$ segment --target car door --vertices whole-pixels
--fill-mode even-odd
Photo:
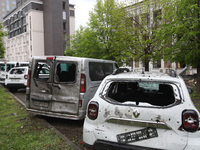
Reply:
[[[36,59],[33,58],[32,63],[32,71],[31,80],[30,103],[30,107],[35,109],[42,110],[47,110],[51,111],[52,105],[52,86],[53,68],[53,62],[54,60],[50,58],[46,58]],[[45,71],[43,70],[49,70],[47,71],[43,72]]]
[[[52,87],[52,111],[57,112],[59,112],[71,114],[78,114],[79,101],[80,89],[81,68],[81,63],[80,59],[74,60],[76,59],[69,58],[69,57],[65,59],[57,57],[54,66],[54,75]]]

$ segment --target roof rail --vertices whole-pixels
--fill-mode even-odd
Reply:
[[[120,73],[129,72],[129,69],[127,68],[118,68],[114,70],[112,74],[112,75],[116,75]]]

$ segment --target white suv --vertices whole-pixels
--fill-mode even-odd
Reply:
[[[180,150],[185,149],[189,150],[193,149],[196,150],[200,148],[200,140],[199,113],[193,104],[189,95],[188,90],[182,78],[174,74],[173,77],[167,74],[161,73],[140,73],[129,72],[125,73],[120,73],[107,76],[102,82],[93,98],[89,102],[87,108],[87,114],[84,122],[83,133],[83,140],[86,149],[116,149],[173,149]]]
[[[20,88],[25,88],[27,85],[28,71],[28,67],[15,67],[13,68],[6,74],[5,85],[10,91],[15,91]]]

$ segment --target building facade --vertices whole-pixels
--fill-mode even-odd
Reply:
[[[16,0],[1,0],[0,3],[0,23],[4,22],[3,21],[3,16],[4,18],[7,14],[7,13],[16,8]]]
[[[136,1],[127,7],[126,6],[127,14],[128,12],[130,18],[133,22],[133,28],[137,29],[139,39],[143,39],[147,44],[148,40],[149,39],[154,38],[153,36],[155,28],[156,29],[158,29],[162,22],[161,23],[163,13],[162,8],[157,2],[157,0],[153,0],[149,1],[148,5],[142,0],[136,0]],[[164,72],[170,68],[176,71],[176,73],[180,73],[186,65],[187,64],[182,64],[178,62],[171,62],[167,61],[167,62],[162,59],[158,60],[153,60],[151,59],[148,63],[149,72],[150,71],[155,71],[160,70],[160,72]],[[145,65],[145,61],[143,60],[134,60],[130,61],[129,66],[135,70],[139,70],[143,69],[144,70]],[[194,68],[190,67],[190,70],[186,72],[188,73],[186,74],[192,74],[196,73],[196,68]],[[149,45],[146,45],[147,47],[152,44],[155,51],[156,49],[157,44],[153,45],[151,42]],[[151,48],[148,50],[151,51]]]
[[[69,4],[69,0],[16,0],[16,8],[11,12],[6,15],[3,22],[4,27],[4,31],[8,31],[8,37],[4,37],[5,49],[6,47],[5,59],[11,61],[28,61],[30,57],[34,56],[55,55],[64,55],[64,50],[65,52],[69,34],[74,32],[72,27],[70,30],[70,26],[75,26],[74,11],[74,6]],[[70,12],[73,13],[73,15],[70,15]]]

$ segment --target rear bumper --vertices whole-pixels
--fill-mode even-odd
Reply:
[[[142,147],[130,145],[122,145],[124,144],[115,143],[107,141],[97,140],[92,146],[86,143],[84,143],[84,147],[87,148],[89,147],[90,149],[95,150],[105,150],[103,149],[110,150],[123,150],[121,149],[126,150],[156,150],[155,148],[151,149],[153,148]]]
[[[11,88],[25,88],[27,86],[24,84],[6,84],[6,87]]]
[[[34,109],[26,108],[27,112],[30,113],[35,114],[33,115],[38,115],[52,117],[65,119],[78,120],[83,120],[85,117],[85,113],[79,113],[78,115],[72,114],[63,113],[55,112],[48,111],[44,110],[46,111],[38,110]]]
[[[5,78],[0,78],[0,83],[5,84]]]

